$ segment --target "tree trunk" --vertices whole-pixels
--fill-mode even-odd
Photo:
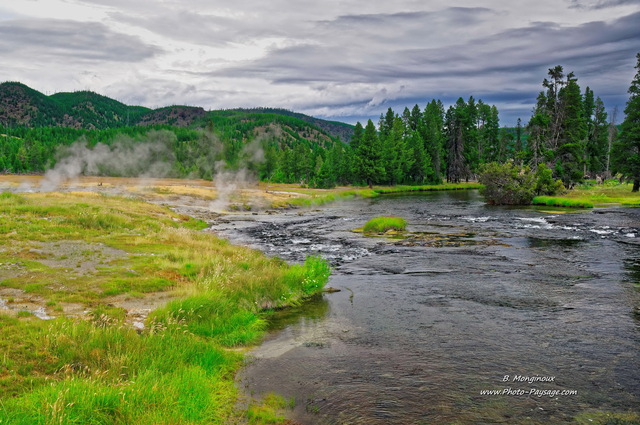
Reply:
[[[634,181],[633,185],[632,192],[638,192],[640,188],[640,178],[635,178]]]

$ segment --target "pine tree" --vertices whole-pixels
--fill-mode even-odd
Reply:
[[[351,145],[352,149],[357,150],[359,144],[363,137],[364,129],[361,123],[357,122],[354,129],[353,135],[350,142],[350,147]]]
[[[608,147],[609,125],[607,120],[608,116],[606,112],[604,104],[600,97],[597,97],[594,103],[593,113],[592,118],[588,121],[589,125],[589,131],[586,149],[587,155],[587,161],[588,171],[592,178],[606,171],[606,159],[608,155]]]
[[[379,144],[379,140],[376,128],[373,121],[369,120],[364,130],[363,137],[358,146],[356,157],[357,169],[358,177],[370,187],[375,183],[378,183],[380,175],[384,172],[381,162],[381,150]]]
[[[446,115],[445,126],[447,133],[447,181],[455,183],[459,183],[463,179],[468,178],[469,174],[469,169],[465,156],[466,146],[465,142],[468,140],[465,136],[468,132],[468,128],[472,123],[467,106],[463,99],[459,98],[455,106],[450,107]]]
[[[558,134],[557,147],[555,157],[555,174],[568,186],[581,180],[584,176],[585,154],[585,144],[587,133],[587,124],[584,114],[584,106],[580,88],[572,72],[567,77],[566,85],[560,91],[559,95],[562,113],[561,126]]]
[[[522,131],[523,131],[521,118],[518,118],[516,127],[515,144],[514,149],[513,156],[521,165],[522,163],[521,153],[523,152]]]
[[[615,163],[617,170],[625,176],[633,181],[632,192],[638,192],[640,188],[640,53],[636,55],[637,63],[635,67],[637,72],[628,90],[630,96],[624,111],[626,116],[621,125],[621,131],[618,140],[615,144]]]
[[[429,155],[433,174],[432,180],[436,182],[441,182],[446,172],[446,159],[444,146],[445,142],[444,127],[444,107],[441,101],[433,100],[426,105],[423,117],[422,124],[419,128],[424,144],[424,151]]]

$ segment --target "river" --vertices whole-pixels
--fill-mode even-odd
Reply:
[[[321,254],[335,267],[328,285],[341,291],[322,295],[300,307],[275,314],[268,338],[252,352],[239,381],[248,393],[258,397],[271,391],[296,400],[290,418],[302,424],[564,424],[589,411],[637,412],[640,405],[640,213],[640,209],[611,207],[572,214],[547,209],[495,207],[485,205],[476,190],[388,196],[343,202],[316,209],[228,216],[214,224],[211,230],[230,239],[291,261],[302,261],[307,254]],[[370,237],[352,231],[373,217],[392,214],[406,218],[411,235],[402,238]]]

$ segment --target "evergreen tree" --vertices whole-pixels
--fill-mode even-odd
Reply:
[[[465,178],[467,181],[472,174],[478,171],[480,163],[479,137],[478,126],[477,124],[479,115],[478,110],[478,105],[472,95],[470,97],[466,105],[462,106],[461,113],[463,128],[463,132],[462,134],[464,147],[463,152],[467,172]]]
[[[636,55],[637,63],[635,67],[637,72],[628,90],[630,96],[624,111],[626,115],[624,120],[621,125],[621,130],[618,140],[615,144],[615,154],[614,158],[617,170],[625,176],[633,181],[632,192],[638,192],[640,188],[640,53]]]
[[[585,156],[585,142],[587,134],[587,124],[584,114],[584,110],[583,101],[579,85],[573,73],[567,74],[567,80],[565,86],[560,91],[559,95],[561,102],[562,117],[560,130],[559,130],[556,153],[554,158],[555,172],[556,176],[562,180],[566,186],[570,186],[574,183],[581,180],[584,176]]]
[[[389,107],[385,115],[381,114],[379,122],[379,126],[380,138],[384,139],[388,137],[392,130],[396,115],[393,110]]]
[[[448,110],[446,115],[445,126],[447,134],[447,181],[455,183],[459,183],[463,179],[467,179],[469,175],[469,168],[466,161],[465,154],[465,136],[472,122],[470,118],[467,106],[463,99],[459,98],[455,106],[451,106]]]
[[[497,153],[496,157],[495,162],[504,163],[507,161],[507,158],[511,159],[514,157],[514,153],[515,149],[513,145],[514,135],[505,129],[507,128],[502,128],[499,132],[499,137]]]
[[[418,131],[413,131],[410,135],[407,141],[409,148],[408,153],[412,156],[408,164],[409,168],[407,172],[411,181],[419,184],[423,184],[431,182],[436,182],[435,175],[432,166],[432,160],[430,154],[425,149],[425,145],[423,139]]]
[[[521,154],[524,150],[522,138],[523,130],[521,118],[518,118],[516,127],[515,144],[513,153],[513,157],[518,160],[519,163],[522,164]]]
[[[384,165],[386,171],[385,175],[387,183],[393,185],[403,182],[407,179],[408,172],[413,162],[413,153],[407,145],[406,129],[404,120],[396,116],[394,122],[391,133],[385,142]]]
[[[592,117],[588,121],[589,130],[588,138],[586,147],[588,172],[592,178],[605,172],[606,168],[606,160],[608,156],[608,147],[609,125],[607,119],[608,118],[603,101],[598,96],[594,103],[593,113]]]
[[[551,117],[547,110],[547,100],[545,95],[542,91],[538,96],[536,106],[534,109],[533,114],[527,125],[527,129],[529,133],[528,142],[526,148],[526,156],[530,162],[533,169],[536,169],[539,164],[545,160],[545,155],[546,151],[545,147],[548,143],[548,137],[551,120]]]
[[[411,111],[410,117],[409,124],[408,126],[410,130],[415,131],[417,131],[419,127],[423,120],[423,115],[421,110],[418,104],[415,104]]]
[[[426,105],[423,116],[422,125],[418,130],[421,132],[424,143],[425,152],[429,155],[433,172],[433,180],[437,182],[441,182],[446,172],[446,165],[444,123],[444,107],[441,101],[433,100]]]
[[[356,157],[357,168],[356,168],[358,177],[370,187],[372,187],[374,183],[378,183],[379,177],[384,171],[381,162],[381,150],[379,144],[379,140],[375,125],[370,119],[364,130],[362,139],[358,146]]]
[[[361,123],[357,122],[354,129],[353,135],[350,142],[350,147],[351,145],[352,149],[357,150],[359,144],[363,137],[364,129]]]
[[[586,147],[589,124],[588,116],[594,108],[593,94],[589,88],[583,98],[575,75],[571,73],[565,75],[562,65],[549,69],[548,78],[543,79],[543,86],[546,90],[539,94],[533,115],[528,124],[529,136],[527,146],[527,154],[533,167],[537,167],[540,163],[545,162],[552,168],[556,177],[561,178],[566,185],[570,186],[582,179],[586,171],[587,158]]]

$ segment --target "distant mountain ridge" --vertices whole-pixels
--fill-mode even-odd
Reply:
[[[8,126],[43,127],[59,126],[80,129],[102,129],[129,126],[140,126],[164,124],[180,127],[205,126],[208,116],[217,111],[207,111],[200,107],[176,105],[153,109],[140,106],[130,106],[105,96],[89,91],[67,92],[56,93],[48,96],[19,82],[5,82],[0,84],[0,125]],[[332,136],[348,143],[353,133],[353,126],[345,123],[324,120],[283,109],[273,108],[241,108],[234,110],[249,113],[267,113],[294,117],[316,126]]]
[[[342,122],[319,119],[314,117],[280,108],[275,108],[261,107],[259,108],[236,108],[235,110],[251,113],[273,113],[297,118],[319,127],[326,132],[347,142],[351,140],[353,133],[354,126]]]

